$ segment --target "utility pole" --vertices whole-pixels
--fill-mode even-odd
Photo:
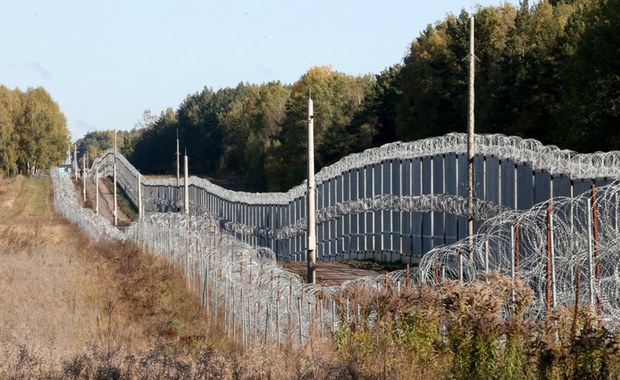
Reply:
[[[143,214],[142,194],[141,181],[141,174],[138,170],[137,181],[137,187],[138,207],[138,220],[142,220]]]
[[[86,199],[86,152],[83,156],[83,172],[82,176],[83,182],[83,200],[85,203]]]
[[[117,208],[117,194],[116,190],[117,184],[117,177],[116,158],[117,150],[116,133],[116,129],[114,129],[114,147],[113,154],[114,152],[113,173],[113,210],[114,222],[114,226],[117,226],[118,221]]]
[[[467,200],[467,214],[468,212],[467,228],[469,243],[469,263],[473,263],[473,251],[474,221],[473,217],[474,179],[474,166],[475,144],[474,126],[475,126],[474,110],[475,100],[475,90],[474,86],[475,70],[474,37],[474,18],[473,15],[470,19],[469,62],[469,94],[468,125],[467,132],[468,140],[467,149],[468,163],[467,167],[468,173]]]
[[[78,166],[77,155],[77,144],[74,144],[74,166],[75,170],[74,171],[75,179],[77,182],[78,177],[79,165]]]
[[[181,193],[180,192],[180,149],[179,144],[178,129],[177,127],[176,136],[176,166],[177,186],[177,194]],[[180,201],[180,197],[181,196],[177,195],[177,205],[175,206],[178,206],[178,201]]]
[[[188,161],[188,157],[186,152],[185,151],[184,160],[184,212],[185,214],[189,214],[189,182]]]
[[[97,166],[95,174],[96,198],[96,203],[95,208],[96,214],[99,214],[99,171]]]
[[[316,213],[315,196],[315,188],[314,151],[313,114],[313,103],[310,91],[308,102],[308,169],[307,192],[307,219],[308,223],[307,240],[308,249],[307,254],[307,259],[308,263],[307,270],[307,283],[316,283],[316,224],[315,217]]]

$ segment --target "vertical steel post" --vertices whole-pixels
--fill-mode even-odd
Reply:
[[[99,214],[99,171],[97,166],[95,174],[95,186],[96,190],[95,201],[95,208],[96,214]]]
[[[474,224],[473,214],[474,180],[474,171],[475,139],[474,134],[475,118],[474,114],[475,96],[474,80],[475,76],[474,34],[474,18],[473,15],[470,19],[469,62],[469,98],[468,121],[468,127],[467,131],[468,139],[467,149],[468,159],[468,177],[467,200],[467,209],[468,217],[467,224],[469,243],[469,257],[470,263],[473,263],[473,246]]]
[[[140,172],[138,172],[137,179],[137,188],[138,208],[138,219],[141,220],[143,216],[142,192],[141,177],[141,176]]]
[[[555,263],[555,253],[553,229],[554,229],[553,216],[553,209],[552,202],[550,199],[548,202],[547,215],[547,235],[548,243],[549,257],[551,268],[551,304],[554,309],[557,305],[556,278]]]
[[[314,123],[313,116],[313,102],[310,95],[308,102],[308,169],[307,192],[307,218],[308,222],[307,243],[307,264],[307,283],[316,283],[316,224],[315,217],[316,213],[315,196],[315,191],[314,154],[314,136],[313,127]]]
[[[589,300],[591,305],[594,305],[595,301],[594,295],[595,293],[595,288],[593,270],[593,245],[591,209],[592,209],[592,199],[588,197],[587,202],[587,213],[586,220],[587,218],[588,240],[588,255],[587,264],[588,270]]]
[[[511,227],[510,230],[510,250],[508,254],[510,257],[510,273],[512,282],[511,299],[512,303],[516,301],[515,282],[516,273],[515,268],[515,254],[514,256],[515,248],[515,229]]]
[[[189,186],[188,157],[186,153],[184,156],[184,212],[185,214],[189,214]]]
[[[178,133],[178,129],[177,128],[176,145],[176,149],[177,163],[176,168],[177,188],[179,188],[180,184],[180,149]]]
[[[74,168],[75,166],[74,173],[75,179],[77,182],[78,176],[78,171],[79,167],[77,159],[77,144],[74,144]]]
[[[597,310],[600,315],[602,312],[602,301],[598,289],[600,285],[600,277],[601,269],[600,265],[599,248],[599,232],[598,225],[597,204],[596,185],[593,183],[591,187],[592,211],[593,240],[594,250],[595,279],[595,283],[597,291],[596,296]]]
[[[118,222],[117,203],[117,189],[116,191],[117,183],[117,171],[116,164],[117,148],[116,135],[116,131],[114,128],[114,147],[113,154],[114,152],[113,173],[113,190],[112,188],[113,196],[113,208],[114,226],[117,226]]]
[[[83,156],[83,172],[82,176],[83,182],[83,200],[85,203],[86,199],[86,152]]]

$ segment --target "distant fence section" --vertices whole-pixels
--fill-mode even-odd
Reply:
[[[317,173],[317,259],[324,261],[372,258],[384,261],[418,262],[422,255],[436,247],[454,243],[466,237],[466,185],[467,181],[466,134],[454,134],[405,143],[393,143],[348,156]],[[476,135],[476,155],[474,160],[476,205],[474,215],[477,230],[489,219],[508,209],[527,210],[537,204],[555,197],[572,197],[610,183],[620,178],[620,152],[582,154],[543,145],[538,141],[500,135]],[[272,248],[279,260],[306,261],[306,189],[305,182],[284,193],[250,193],[227,190],[201,178],[189,177],[190,214],[207,214],[219,221],[220,226],[245,243]],[[176,211],[182,203],[184,180],[178,188],[176,179],[143,178],[122,155],[109,151],[93,163],[88,175],[111,176],[116,161],[117,181],[134,203],[138,205],[138,185],[139,177],[145,212]]]

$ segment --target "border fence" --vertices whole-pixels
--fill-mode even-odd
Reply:
[[[382,261],[418,262],[423,254],[438,246],[455,243],[467,236],[466,192],[467,172],[465,134],[454,134],[405,143],[394,143],[349,156],[317,173],[317,260],[324,261],[373,258]],[[620,152],[582,154],[542,145],[538,141],[500,135],[476,135],[476,155],[474,162],[476,207],[474,214],[477,232],[486,219],[506,209],[526,210],[553,197],[572,197],[590,189],[592,185],[602,187],[620,177]],[[207,214],[217,219],[223,228],[248,244],[268,247],[274,251],[279,260],[306,261],[306,186],[302,184],[284,193],[251,193],[230,191],[201,178],[189,177],[189,204],[191,214]],[[178,210],[183,198],[183,179],[179,188],[175,179],[143,178],[141,182],[145,212],[162,212]],[[123,157],[108,150],[89,170],[92,177],[97,170],[104,176],[110,176],[115,156],[119,182],[133,202],[137,204],[138,171]]]
[[[191,178],[190,215],[170,212],[176,205],[178,189],[171,179],[147,179],[142,182],[145,208],[164,212],[153,212],[121,232],[103,218],[77,204],[75,189],[66,173],[53,173],[55,205],[69,219],[79,224],[95,240],[112,238],[132,241],[146,250],[154,252],[185,271],[188,284],[202,296],[203,303],[213,316],[224,321],[228,333],[236,340],[269,339],[280,341],[290,338],[304,340],[314,333],[326,334],[360,320],[360,304],[350,297],[351,290],[370,292],[395,291],[461,278],[468,283],[495,271],[514,278],[518,277],[534,289],[536,300],[528,313],[533,319],[543,318],[555,306],[592,305],[609,321],[618,322],[620,314],[620,183],[604,184],[619,176],[618,152],[582,155],[542,146],[532,141],[500,136],[477,136],[478,142],[487,142],[478,149],[477,164],[490,178],[477,176],[477,192],[487,197],[476,202],[477,233],[474,237],[431,247],[421,258],[417,267],[374,277],[367,277],[330,287],[304,283],[300,277],[280,268],[274,259],[293,256],[271,248],[288,247],[283,243],[303,236],[303,187],[297,187],[286,193],[256,194],[232,192],[196,178]],[[343,234],[350,234],[351,219],[376,222],[375,216],[397,215],[399,222],[410,217],[422,224],[449,219],[456,223],[466,216],[463,195],[420,191],[416,194],[363,193],[363,197],[319,207],[317,220],[322,226],[341,223]],[[419,167],[435,168],[436,159],[444,165],[448,156],[459,162],[462,135],[450,135],[446,137],[405,144],[392,144],[349,157],[319,173],[323,193],[341,181],[345,189],[344,174],[370,167],[385,173],[386,162],[416,162]],[[135,202],[139,173],[121,156],[117,156],[118,182]],[[299,206],[299,215],[275,225],[263,224],[266,210],[289,212]],[[449,178],[445,175],[426,177],[423,171],[406,179],[401,165],[399,183]],[[109,152],[92,166],[105,176],[115,154]],[[369,237],[392,236],[394,224],[383,219],[382,230],[368,230]],[[336,254],[322,259],[346,258],[346,254]],[[256,214],[241,215],[239,210],[252,210]],[[529,193],[524,202],[520,189]],[[404,151],[412,155],[396,159]],[[429,185],[421,182],[420,189],[429,189]],[[513,177],[503,175],[512,168]],[[455,151],[448,153],[446,146],[452,146]],[[508,148],[501,144],[513,141]],[[423,150],[429,154],[415,156]],[[501,151],[504,155],[490,155]]]

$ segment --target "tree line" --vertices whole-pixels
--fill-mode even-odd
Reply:
[[[63,163],[66,159],[70,141],[66,120],[57,103],[53,100],[48,92],[42,87],[30,88],[24,92],[18,89],[10,89],[0,84],[0,175],[14,175],[18,173],[28,174],[35,172],[39,169],[46,170]]]
[[[353,76],[339,72],[328,66],[312,67],[291,85],[274,82],[257,85],[245,83],[215,91],[207,87],[185,99],[176,110],[170,108],[156,116],[149,114],[122,140],[130,161],[144,173],[175,173],[175,140],[178,133],[182,151],[188,151],[190,173],[223,179],[245,190],[284,191],[305,179],[306,157],[307,100],[310,90],[314,101],[316,170],[349,154],[397,140],[407,141],[454,132],[465,132],[467,127],[468,83],[468,63],[469,13],[464,10],[427,27],[412,43],[404,60],[375,75]],[[620,0],[541,0],[533,5],[523,0],[517,5],[505,3],[498,6],[480,7],[474,12],[476,33],[476,132],[481,133],[501,133],[535,139],[579,152],[620,149],[620,48]]]

